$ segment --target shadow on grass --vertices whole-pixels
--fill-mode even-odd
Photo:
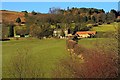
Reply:
[[[11,39],[0,39],[0,41],[9,41]]]

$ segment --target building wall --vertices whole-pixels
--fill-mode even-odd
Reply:
[[[88,34],[79,34],[79,37],[77,38],[86,38],[91,36]]]

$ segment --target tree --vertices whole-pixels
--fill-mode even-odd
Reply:
[[[69,11],[69,7],[67,7],[68,12]]]
[[[3,21],[1,26],[0,24],[0,40],[5,39],[8,37],[9,33],[9,27],[8,29],[9,23],[4,20]]]
[[[95,16],[91,16],[93,17],[91,18],[94,23],[96,23],[96,19]]]
[[[78,25],[76,25],[73,32],[73,35],[75,35],[75,34],[79,29]]]
[[[109,13],[107,13],[106,16],[106,22],[109,23],[114,22],[116,18],[115,19],[115,14],[111,12]]]
[[[62,28],[61,35],[62,36],[64,37],[65,35],[65,33],[63,29]]]
[[[79,36],[75,35],[72,40],[77,42],[78,44],[78,37]]]
[[[28,16],[28,12],[26,11],[21,11],[24,13],[24,17],[27,18]]]
[[[60,14],[61,10],[60,8],[52,7],[53,8],[49,8],[49,13],[52,14]]]
[[[16,20],[17,23],[21,23],[21,20],[19,16]]]
[[[37,14],[33,9],[32,14],[32,15],[36,15]]]
[[[9,37],[14,37],[14,24],[9,24]]]
[[[8,36],[9,32],[8,27],[2,27],[2,29],[0,33],[3,35],[0,35],[0,39],[6,39]]]
[[[83,16],[83,20],[82,18],[83,22],[87,22],[88,20],[87,16]]]
[[[45,23],[41,24],[34,24],[30,26],[30,34],[33,38],[34,37],[41,39],[44,37],[47,37],[52,36],[53,32],[53,29],[51,28],[49,23]],[[38,23],[39,23],[39,22],[38,21]]]
[[[116,19],[118,14],[116,10],[112,9],[110,12],[115,14]]]
[[[27,10],[21,12],[27,13],[29,12],[25,11]]]

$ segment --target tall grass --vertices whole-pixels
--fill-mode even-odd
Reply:
[[[43,77],[44,74],[42,73],[41,72],[40,66],[36,65],[39,63],[34,63],[34,58],[31,54],[30,56],[30,52],[29,48],[23,48],[25,49],[21,48],[23,49],[18,49],[15,56],[14,54],[11,58],[10,63],[7,69],[8,69],[6,73],[4,73],[8,75],[8,78],[21,78],[19,79],[24,78],[36,78]]]

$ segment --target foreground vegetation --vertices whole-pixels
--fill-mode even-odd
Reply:
[[[66,50],[66,45],[65,40],[55,39],[42,39],[44,40],[35,39],[29,40],[31,39],[27,40],[14,40],[3,42],[3,67],[2,65],[3,71],[3,78],[18,77],[18,78],[27,77],[31,78],[32,77],[36,78],[39,77],[51,78],[54,77],[62,77],[60,78],[67,77],[80,77],[80,75],[78,73],[82,74],[79,72],[78,71],[75,75],[73,69],[76,71],[76,70],[81,71],[81,69],[77,67],[79,66],[80,67],[84,64],[80,64],[84,62],[84,61],[76,57],[71,57],[71,54],[69,57],[69,53]],[[96,56],[92,56],[90,56],[94,58],[89,58],[91,53],[93,55],[95,49],[102,51],[100,50],[108,49],[108,55],[109,53],[111,56],[111,51],[114,51],[115,51],[116,45],[110,44],[106,43],[107,40],[114,42],[116,41],[109,38],[84,38],[86,39],[82,39],[78,42],[81,46],[79,49],[79,50],[84,49],[84,53],[81,54],[84,54],[86,59],[89,60],[94,61],[91,59],[94,59],[95,63],[88,63],[88,66],[86,63],[86,67],[89,67],[91,65],[95,65],[97,62],[98,64],[96,65],[100,65],[97,61],[102,60],[100,63],[106,61],[110,61],[106,57],[102,55],[102,53],[99,54],[95,52]],[[112,52],[113,58],[115,59],[117,58],[115,58],[117,54],[114,52]],[[15,68],[19,68],[24,72],[21,72]],[[30,72],[27,74],[31,74],[29,73],[32,72],[31,75],[27,75],[24,74],[28,72]],[[27,68],[27,70],[23,70],[21,69]],[[88,75],[88,73],[85,72],[83,73]],[[110,65],[114,64],[111,62],[110,62]],[[26,64],[30,66],[23,65],[25,64],[28,63]],[[25,67],[21,68],[19,67],[23,66]],[[106,62],[105,64],[109,64],[109,63]],[[85,67],[82,67],[83,70]],[[98,69],[100,68],[96,68],[96,70]],[[103,73],[102,76],[104,77]],[[110,51],[109,51],[110,49],[112,50]],[[104,65],[103,68],[105,68]],[[93,68],[89,69],[92,70],[92,69]],[[102,69],[103,71],[105,70],[103,69]],[[26,60],[23,59],[25,58]],[[91,51],[92,49],[93,51]],[[21,77],[20,75],[21,73]],[[83,77],[85,77],[84,75]],[[96,77],[98,77],[97,75]],[[112,47],[109,47],[110,46]],[[105,53],[106,55],[106,52]],[[34,72],[35,71],[37,72]]]

